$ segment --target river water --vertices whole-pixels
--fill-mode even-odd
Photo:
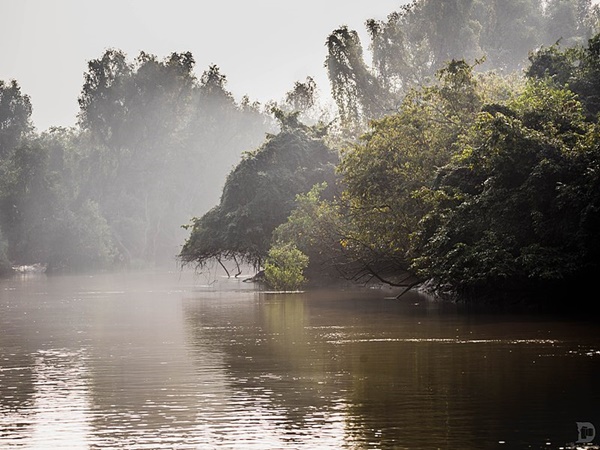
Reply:
[[[391,300],[386,290],[319,291],[295,294],[261,293],[254,284],[234,280],[175,272],[58,276],[19,276],[0,281],[0,449],[406,449],[560,448],[580,438],[576,422],[596,423],[600,437],[600,326],[583,311],[571,317],[468,310],[411,293],[400,300]]]

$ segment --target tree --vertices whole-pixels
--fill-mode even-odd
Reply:
[[[545,6],[545,30],[546,36],[545,43],[554,43],[560,40],[562,44],[571,47],[577,45],[582,45],[591,37],[598,15],[598,10],[591,0],[549,0]]]
[[[244,158],[227,177],[219,205],[201,217],[192,219],[191,232],[179,256],[183,263],[192,263],[202,266],[212,259],[238,258],[260,267],[270,249],[273,230],[285,220],[294,206],[296,195],[307,191],[315,184],[332,178],[337,157],[312,130],[301,125],[292,117],[279,114],[282,124],[282,131],[274,136],[270,136],[264,144],[254,152],[247,153]]]
[[[600,159],[597,124],[586,122],[583,107],[572,92],[554,85],[551,80],[530,82],[523,94],[503,107],[489,106],[480,114],[470,130],[460,140],[461,153],[439,175],[436,189],[428,195],[434,206],[421,222],[415,241],[419,256],[414,259],[414,266],[422,276],[435,278],[440,285],[447,284],[456,292],[473,296],[516,292],[537,297],[589,283],[589,277],[597,271],[599,251],[598,238],[590,229],[600,224],[597,170]]]
[[[388,15],[386,20],[370,20],[366,21],[373,58],[370,67],[363,59],[362,48],[356,32],[343,27],[334,31],[327,40],[328,54],[326,61],[331,83],[332,94],[337,103],[340,115],[346,126],[354,134],[365,129],[370,119],[375,119],[394,110],[407,92],[433,78],[436,72],[451,60],[486,60],[477,70],[495,70],[508,73],[526,68],[529,52],[544,45],[550,45],[560,40],[570,45],[576,42],[583,42],[598,30],[600,8],[589,0],[515,0],[510,2],[495,0],[415,0]]]
[[[474,8],[474,16],[481,27],[479,38],[480,56],[484,55],[486,59],[484,69],[499,70],[506,74],[515,71],[520,71],[527,65],[527,58],[530,52],[544,43],[553,42],[561,37],[550,33],[546,36],[542,32],[546,22],[553,24],[548,21],[544,13],[544,3],[538,0],[515,0],[508,2],[495,0],[479,2]]]
[[[253,102],[246,95],[238,104],[227,88],[227,79],[217,66],[211,66],[202,75],[199,86],[194,92],[191,114],[184,135],[184,156],[178,161],[186,175],[187,185],[178,189],[184,202],[187,197],[189,203],[185,207],[186,215],[179,223],[185,223],[192,215],[207,211],[218,201],[226,178],[231,169],[239,163],[243,153],[260,145],[266,132],[276,132],[277,128],[270,113],[258,102]]]
[[[293,111],[306,112],[316,104],[317,85],[312,77],[307,77],[305,82],[295,82],[294,86],[285,96],[286,103],[290,105]]]
[[[29,96],[23,95],[17,81],[13,80],[9,83],[0,80],[0,163],[10,156],[10,152],[20,143],[23,137],[33,129],[31,122],[32,107]]]
[[[326,43],[328,54],[325,63],[331,85],[332,95],[338,106],[342,122],[350,128],[363,125],[365,119],[379,117],[390,108],[389,100],[377,77],[371,72],[364,62],[362,46],[357,33],[344,26],[333,31],[327,39]]]
[[[80,157],[75,147],[75,136],[71,130],[53,129],[38,136],[30,138],[17,147],[6,162],[0,198],[1,226],[6,233],[7,243],[6,253],[9,260],[17,264],[46,263],[50,270],[75,270],[83,268],[104,268],[113,262],[114,250],[112,239],[105,220],[101,215],[96,204],[82,197],[80,187],[84,180],[78,179]]]
[[[133,260],[155,261],[166,253],[174,254],[176,245],[169,230],[177,229],[177,225],[168,223],[172,217],[177,218],[172,206],[178,204],[172,201],[174,184],[171,169],[181,144],[180,134],[188,116],[189,103],[196,81],[192,72],[194,61],[190,53],[174,53],[160,62],[154,55],[141,52],[133,63],[127,63],[125,54],[116,50],[107,50],[101,59],[91,61],[80,99],[80,125],[90,135],[89,160],[91,190],[90,195],[100,206],[120,246],[123,257]]]
[[[238,162],[243,151],[259,142],[270,125],[258,106],[250,103],[238,104],[226,88],[226,78],[215,65],[210,66],[198,80],[193,72],[195,62],[191,53],[173,53],[161,60],[143,51],[133,62],[128,62],[125,54],[118,50],[107,50],[101,58],[90,61],[79,101],[81,107],[79,122],[83,132],[83,143],[87,149],[82,166],[88,171],[87,196],[99,206],[101,215],[106,218],[123,261],[136,265],[154,264],[172,260],[178,252],[178,246],[185,236],[180,227],[194,212],[207,210],[218,197],[218,191],[232,165]]]
[[[344,255],[344,247],[340,244],[346,236],[349,225],[337,201],[336,186],[330,186],[326,182],[316,184],[307,192],[296,195],[295,207],[286,220],[273,231],[272,246],[280,248],[291,245],[296,248],[308,257],[308,264],[304,271],[315,284],[325,279],[334,279],[353,271],[347,266],[353,262]]]
[[[127,94],[130,89],[129,83],[132,70],[131,64],[126,61],[126,56],[121,50],[109,49],[98,59],[88,61],[88,70],[84,75],[84,84],[78,102],[80,107],[79,124],[82,129],[90,131],[95,139],[110,149],[118,150],[125,146],[127,130],[126,123],[126,111],[123,107]]]
[[[41,225],[45,219],[52,216],[52,208],[57,200],[56,185],[48,170],[48,154],[38,141],[29,140],[15,148],[10,158],[4,163],[5,173],[3,178],[2,219],[2,229],[7,235],[10,244],[9,253],[11,260],[18,262],[45,262],[47,258],[44,236],[37,227]]]
[[[448,163],[454,151],[454,144],[461,133],[469,127],[479,110],[481,102],[473,72],[473,68],[463,61],[453,61],[438,73],[439,84],[411,92],[404,100],[399,113],[372,122],[369,132],[362,136],[360,141],[343,152],[339,168],[344,188],[342,199],[344,213],[350,219],[341,241],[346,256],[357,265],[354,277],[362,277],[366,274],[381,277],[385,274],[406,273],[410,267],[410,237],[422,216],[427,213],[427,207],[416,194],[422,187],[427,186],[433,181],[437,168]]]
[[[558,84],[571,90],[577,94],[585,107],[587,112],[588,119],[593,120],[600,111],[600,64],[600,33],[590,39],[587,46],[583,47],[579,45],[563,48],[558,44],[543,48],[532,54],[530,58],[531,64],[526,73],[529,78],[540,79],[550,77]]]
[[[312,77],[308,76],[304,82],[296,81],[291,90],[286,93],[284,99],[277,107],[287,113],[298,113],[298,119],[303,123],[311,126],[321,124],[328,124],[329,128],[334,121],[334,115],[330,106],[322,103],[319,92],[318,86]],[[329,133],[331,133],[331,128],[328,129]]]
[[[9,243],[2,231],[8,224],[8,217],[11,213],[11,208],[4,199],[10,196],[9,187],[9,179],[11,175],[10,160],[13,156],[15,150],[33,129],[31,121],[32,106],[29,97],[22,93],[17,81],[13,80],[9,83],[0,80],[0,273],[4,273],[10,270]]]

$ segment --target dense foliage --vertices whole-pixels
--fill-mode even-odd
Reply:
[[[599,8],[589,0],[522,0],[507,2],[492,0],[415,0],[381,21],[367,20],[373,62],[366,64],[358,32],[341,26],[326,38],[326,65],[339,119],[335,121],[319,102],[314,78],[295,83],[283,100],[265,105],[234,99],[218,66],[211,66],[197,78],[191,53],[174,53],[162,60],[143,52],[131,62],[122,51],[111,49],[89,63],[79,101],[78,127],[37,133],[31,121],[32,104],[16,82],[0,82],[0,273],[14,264],[46,263],[53,269],[92,268],[153,263],[178,256],[182,263],[202,267],[211,261],[233,260],[264,268],[271,287],[294,290],[307,278],[313,282],[339,275],[360,282],[372,280],[406,287],[428,279],[437,290],[468,298],[556,294],[574,286],[588,286],[600,259],[600,49]]]
[[[31,264],[37,262],[48,264],[54,269],[61,269],[78,267],[97,268],[111,263],[115,254],[109,228],[96,203],[89,199],[79,197],[80,184],[78,178],[78,156],[73,147],[75,137],[66,130],[56,129],[37,137],[28,139],[15,148],[3,163],[4,172],[1,203],[2,225],[9,243],[8,254],[13,262],[20,264]]]
[[[305,255],[292,244],[286,244],[281,246],[277,245],[273,246],[269,251],[265,263],[265,268],[264,270],[266,283],[274,289],[286,291],[293,291],[299,289],[306,281],[304,275],[304,271],[308,263],[308,257]]]
[[[598,268],[599,249],[597,233],[600,223],[598,171],[600,162],[598,124],[585,122],[584,109],[574,94],[546,80],[539,82],[530,82],[522,95],[502,108],[489,108],[481,112],[470,130],[460,138],[460,150],[451,163],[440,172],[435,188],[429,194],[434,199],[432,212],[422,221],[417,235],[415,267],[427,277],[434,277],[441,283],[447,283],[459,292],[489,294],[495,292],[534,292],[542,295],[558,289],[586,285]]]
[[[406,269],[411,265],[408,257],[409,237],[425,212],[423,203],[412,194],[432,179],[434,170],[448,162],[452,153],[452,145],[460,133],[473,121],[482,101],[470,66],[462,61],[453,61],[444,69],[439,72],[439,84],[412,92],[406,97],[398,113],[372,122],[369,132],[362,136],[360,141],[345,150],[339,168],[344,181],[344,194],[342,199],[346,207],[346,212],[353,224],[343,242],[346,248],[354,254],[353,258],[361,260],[371,268],[386,264],[399,270]]]
[[[127,261],[156,261],[174,257],[184,236],[180,228],[196,211],[206,211],[218,197],[219,187],[232,165],[239,161],[241,152],[259,143],[269,126],[268,119],[257,107],[246,102],[239,105],[225,88],[227,78],[213,65],[197,81],[192,71],[194,63],[191,53],[174,54],[162,61],[142,52],[133,64],[127,63],[122,52],[108,50],[100,60],[91,61],[79,101],[81,106],[80,125],[89,135],[91,148],[88,154],[88,193],[100,206],[110,226],[121,257]]]
[[[8,179],[11,174],[7,166],[7,162],[16,148],[25,138],[32,129],[31,119],[32,107],[29,97],[22,93],[18,83],[14,81],[8,84],[0,79],[0,206],[2,210],[0,214],[0,274],[5,273],[10,269],[11,262],[9,254],[9,243],[3,232],[7,225],[6,220],[7,207],[6,202]]]
[[[311,259],[310,271],[323,272],[326,266],[348,278],[363,282],[374,278],[392,284],[403,284],[417,282],[412,271],[412,235],[431,208],[420,194],[423,188],[433,183],[437,169],[449,163],[455,150],[454,146],[459,136],[470,128],[485,101],[493,99],[500,101],[511,97],[505,83],[492,76],[474,76],[473,67],[462,61],[453,61],[437,73],[437,84],[411,91],[405,98],[397,113],[372,122],[368,133],[364,134],[359,141],[345,148],[338,168],[342,192],[334,201],[321,200],[318,187],[297,199],[298,206],[285,224],[279,227],[275,235],[277,243],[292,242]]]
[[[487,0],[415,0],[388,15],[387,20],[367,20],[372,60],[370,66],[364,61],[362,47],[357,33],[344,26],[336,30],[327,39],[328,54],[326,62],[332,86],[332,94],[338,105],[343,123],[352,132],[363,129],[368,120],[392,113],[397,107],[408,90],[423,84],[448,62],[454,59],[472,60],[486,58],[481,70],[495,70],[507,73],[524,69],[529,53],[534,49],[560,41],[565,46],[584,44],[598,28],[600,9],[589,0],[525,0],[509,1]]]
[[[325,182],[316,184],[308,192],[296,195],[295,206],[286,220],[273,231],[273,247],[280,247],[292,246],[299,249],[302,253],[308,257],[308,265],[305,272],[313,284],[338,277],[342,273],[353,271],[354,263],[344,253],[345,248],[340,244],[347,234],[348,226],[348,221],[335,198],[335,191]]]
[[[332,178],[337,157],[312,130],[298,124],[293,117],[283,117],[283,130],[276,135],[268,137],[267,141],[255,151],[246,154],[244,158],[228,176],[219,205],[201,217],[193,219],[190,236],[179,255],[183,261],[203,265],[212,260],[236,258],[259,266],[269,251],[273,230],[284,222],[293,208],[296,195],[307,191],[315,184]]]
[[[311,263],[334,267],[347,278],[363,281],[373,279],[403,286],[430,279],[435,290],[467,298],[527,298],[554,297],[571,289],[589,286],[599,267],[600,193],[599,187],[600,151],[596,93],[600,87],[597,35],[584,47],[561,48],[555,45],[533,53],[525,84],[487,74],[477,75],[465,61],[452,61],[439,71],[437,83],[409,91],[396,113],[371,122],[369,129],[357,142],[346,147],[338,166],[343,192],[334,202],[321,199],[317,188],[298,198],[298,206],[275,234],[277,244],[292,243],[311,258]]]
[[[543,296],[589,285],[598,268],[599,257],[598,234],[600,222],[598,171],[600,160],[596,93],[599,87],[597,48],[598,37],[594,37],[587,48],[543,49],[532,57],[531,79],[521,94],[504,102],[483,104],[475,115],[461,114],[460,122],[463,127],[457,134],[442,132],[450,140],[438,146],[434,153],[449,155],[449,163],[437,171],[435,164],[428,164],[430,182],[425,181],[400,195],[421,201],[423,215],[411,214],[420,221],[401,233],[397,224],[391,236],[410,237],[405,253],[420,278],[433,278],[439,287],[450,288],[453,293],[495,297],[513,293]],[[569,61],[561,72],[554,65],[540,77],[539,64],[550,51],[556,60]],[[380,179],[397,186],[405,186],[397,177],[385,176]],[[386,132],[400,137],[399,127],[386,127]],[[404,164],[410,164],[410,158],[401,155]],[[375,127],[373,132],[380,136],[387,136]],[[404,139],[403,151],[410,147],[410,143]],[[388,145],[387,150],[397,155],[398,151]],[[427,147],[419,145],[419,154]]]

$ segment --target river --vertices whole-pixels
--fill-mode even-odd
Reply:
[[[323,290],[294,294],[263,293],[252,283],[173,270],[162,272],[65,276],[53,275],[17,276],[0,281],[0,449],[409,449],[562,448],[580,438],[577,422],[589,424],[584,440],[591,440],[595,423],[600,438],[600,325],[583,310],[572,316],[480,311],[434,301],[415,292],[393,301],[386,290]],[[576,307],[576,298],[566,300]]]

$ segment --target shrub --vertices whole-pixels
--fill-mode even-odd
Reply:
[[[303,273],[308,264],[309,258],[294,245],[289,243],[287,244],[273,246],[269,251],[268,256],[265,262],[265,278],[268,285],[272,288],[278,290],[288,290],[286,291],[296,290],[302,286],[306,280]]]

